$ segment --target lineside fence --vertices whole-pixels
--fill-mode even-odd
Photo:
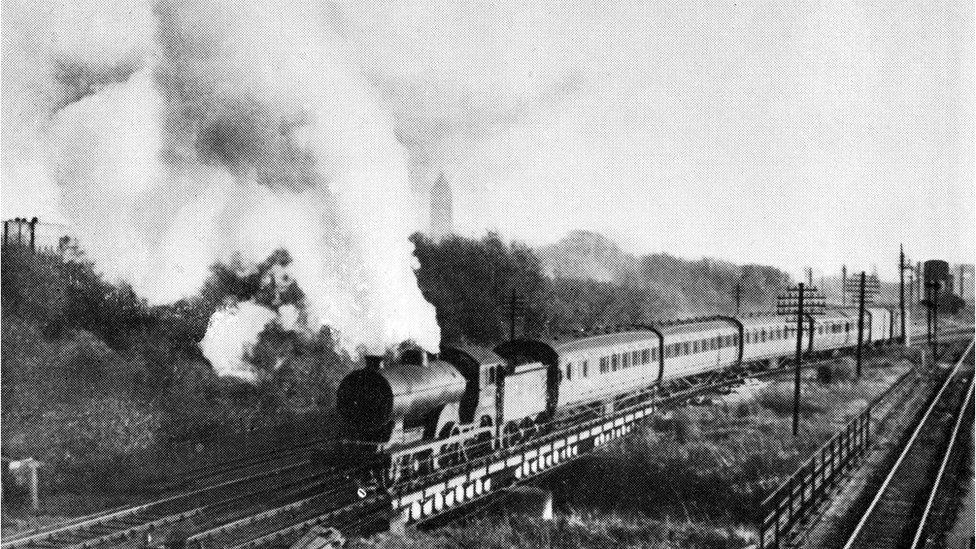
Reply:
[[[911,368],[883,392],[875,397],[864,410],[815,452],[784,482],[760,504],[759,517],[758,548],[763,549],[784,547],[784,536],[800,521],[806,519],[817,506],[829,496],[831,489],[837,485],[847,471],[851,470],[866,453],[873,443],[873,437],[880,428],[872,428],[872,420],[884,423],[888,417],[877,417],[885,401],[919,375],[919,370]]]
[[[762,502],[760,509],[761,523],[759,533],[759,549],[781,547],[784,535],[800,520],[806,517],[814,506],[826,498],[830,490],[847,470],[851,469],[864,454],[871,442],[871,422],[873,405],[869,406],[826,443],[771,495]]]

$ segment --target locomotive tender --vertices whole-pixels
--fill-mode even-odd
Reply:
[[[745,366],[774,367],[781,358],[792,357],[796,349],[796,320],[767,314],[738,317],[721,316],[650,326],[636,326],[550,339],[515,339],[490,350],[475,346],[443,347],[436,357],[418,349],[405,352],[400,363],[384,367],[378,358],[344,378],[337,389],[337,408],[345,426],[341,452],[343,461],[380,462],[362,482],[378,489],[522,442],[563,423],[597,416],[619,404],[649,397],[650,387],[662,393],[727,374],[735,375]],[[828,356],[857,345],[858,312],[842,309],[803,318],[802,351],[808,357]],[[901,338],[897,308],[868,307],[865,314],[864,343],[878,346]]]

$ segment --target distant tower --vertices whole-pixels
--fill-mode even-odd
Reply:
[[[435,241],[440,240],[453,233],[453,203],[451,189],[442,171],[431,189],[431,236]]]

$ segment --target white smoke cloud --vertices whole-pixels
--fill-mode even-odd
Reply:
[[[4,180],[31,178],[30,186],[44,187],[60,201],[59,212],[74,225],[88,254],[108,277],[127,281],[152,303],[167,303],[198,292],[213,262],[238,258],[246,268],[253,268],[281,248],[293,259],[287,270],[306,296],[304,316],[314,327],[333,326],[345,348],[379,350],[409,338],[434,351],[440,343],[433,307],[424,300],[416,284],[409,234],[419,229],[406,152],[396,138],[391,120],[367,84],[348,63],[345,48],[330,27],[330,11],[318,2],[197,1],[136,3],[129,12],[75,3],[59,5],[4,4],[4,71],[4,85],[16,92],[4,98],[4,130],[23,147],[4,146]],[[236,371],[219,354],[235,353],[273,317],[245,304],[214,317],[204,345],[205,353],[219,371]],[[288,310],[281,322],[293,325],[300,316]],[[37,27],[50,39],[40,39],[26,30]],[[38,68],[34,77],[27,68],[31,62]]]
[[[252,350],[257,339],[268,323],[276,319],[276,313],[265,307],[251,302],[244,302],[237,305],[228,306],[217,311],[210,318],[206,334],[200,344],[201,350],[211,363],[217,376],[233,377],[253,383],[257,380],[258,373],[252,365],[242,358]]]

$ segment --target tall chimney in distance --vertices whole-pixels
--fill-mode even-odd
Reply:
[[[436,242],[453,234],[453,199],[450,186],[443,172],[441,172],[435,182],[431,190],[431,224],[430,237]]]

